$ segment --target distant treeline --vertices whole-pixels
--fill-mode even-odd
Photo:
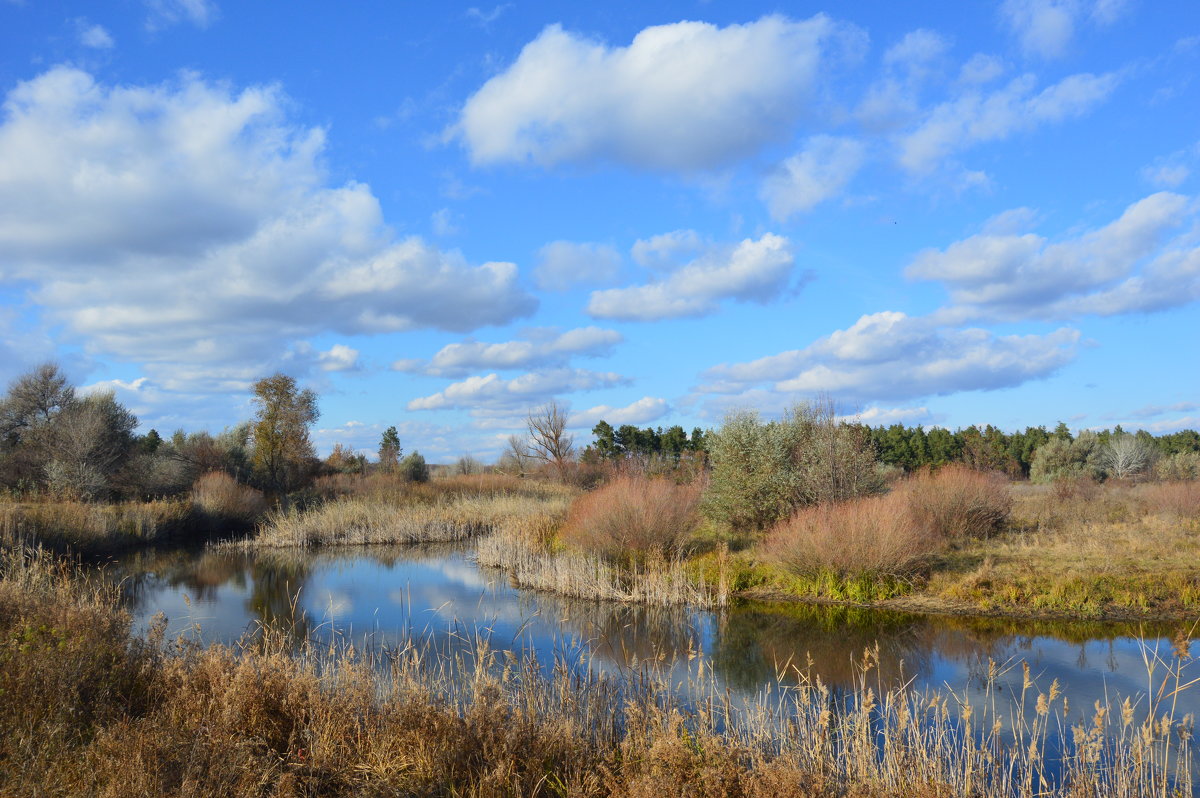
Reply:
[[[874,427],[844,421],[843,426],[866,439],[880,463],[910,472],[959,462],[976,469],[1002,472],[1014,478],[1052,478],[1072,469],[1099,478],[1111,475],[1113,469],[1104,465],[1112,456],[1113,443],[1121,442],[1141,470],[1179,454],[1186,463],[1200,456],[1200,432],[1187,430],[1156,436],[1142,429],[1131,434],[1118,425],[1114,429],[1073,434],[1065,423],[1059,423],[1052,431],[1042,426],[1009,433],[991,425],[965,427],[953,431],[939,427],[894,425]],[[603,419],[592,429],[594,440],[584,451],[581,459],[613,461],[634,458],[645,460],[661,459],[678,461],[685,452],[707,453],[713,432],[695,428],[689,436],[681,426],[645,428],[625,424],[615,428]],[[1038,451],[1043,449],[1039,464]]]

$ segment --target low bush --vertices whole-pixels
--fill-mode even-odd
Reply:
[[[261,492],[249,486],[238,483],[230,476],[224,472],[214,471],[201,476],[194,485],[192,491],[193,503],[196,509],[213,521],[229,524],[251,525],[267,512],[268,508],[266,500]]]
[[[667,479],[624,474],[575,500],[562,533],[562,540],[575,547],[616,561],[652,554],[670,558],[683,552],[698,522],[697,510],[702,488],[699,481],[682,486]]]
[[[1148,512],[1173,515],[1178,518],[1200,518],[1200,481],[1189,481],[1167,482],[1145,485],[1138,487],[1138,496],[1145,504]]]
[[[829,573],[843,579],[860,576],[865,574],[903,578],[923,570],[931,556],[944,547],[946,537],[918,524],[908,510],[908,497],[899,491],[889,494],[803,508],[772,529],[764,540],[763,550],[768,557],[799,576],[811,577]]]
[[[966,538],[985,538],[1001,530],[1011,514],[1012,501],[1006,479],[999,474],[982,472],[952,463],[937,470],[920,472],[896,487],[905,500],[909,516],[921,531],[950,540]]]

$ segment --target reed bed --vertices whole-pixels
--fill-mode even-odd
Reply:
[[[191,500],[163,499],[153,501],[106,504],[71,501],[53,501],[0,503],[0,541],[34,540],[57,550],[69,549],[78,553],[97,553],[118,550],[176,538],[190,531],[195,524],[195,511]]]
[[[479,565],[502,569],[517,586],[575,597],[663,606],[681,604],[708,608],[722,602],[724,597],[704,584],[693,581],[682,559],[651,556],[637,561],[618,564],[596,555],[574,550],[549,550],[531,547],[525,542],[502,532],[480,539],[475,550]]]
[[[868,649],[858,662],[855,688],[833,691],[804,666],[781,664],[777,682],[739,701],[723,687],[702,652],[688,658],[685,674],[654,665],[607,677],[592,667],[586,650],[561,650],[551,662],[495,645],[486,633],[458,629],[448,636],[416,635],[389,649],[356,650],[348,641],[302,644],[267,632],[236,646],[202,649],[182,641],[164,644],[159,627],[144,641],[129,636],[128,618],[111,600],[44,557],[17,553],[0,565],[0,794],[158,797],[170,795],[377,795],[566,796],[636,798],[676,795],[755,798],[799,796],[1128,796],[1193,794],[1195,753],[1190,718],[1179,717],[1174,702],[1191,685],[1185,666],[1146,648],[1148,695],[1081,708],[1068,706],[1056,682],[1039,686],[1027,670],[1018,695],[993,688],[1016,663],[992,664],[982,691],[932,692],[886,687],[878,677],[877,653]]]
[[[505,525],[537,523],[541,518],[561,516],[566,510],[567,498],[552,496],[540,498],[506,493],[488,495],[460,495],[436,499],[432,502],[390,503],[369,498],[351,497],[325,503],[308,510],[291,509],[271,514],[257,535],[243,544],[249,547],[306,547],[330,545],[353,545],[458,541],[480,536]]]

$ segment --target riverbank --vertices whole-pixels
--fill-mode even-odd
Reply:
[[[152,625],[148,639],[135,637],[113,591],[48,560],[7,555],[0,566],[0,793],[74,795],[259,794],[266,783],[274,796],[392,794],[642,796],[657,795],[745,796],[1134,795],[1192,789],[1187,728],[1165,702],[1127,708],[1116,695],[1099,707],[1066,705],[1059,683],[1042,684],[1028,671],[1017,696],[1000,689],[1007,666],[996,666],[968,691],[937,693],[891,687],[878,651],[860,656],[849,689],[832,690],[801,663],[747,702],[729,702],[704,654],[688,654],[685,673],[658,669],[651,651],[633,680],[604,677],[584,660],[540,665],[531,659],[492,648],[486,637],[464,628],[443,643],[420,637],[398,640],[386,662],[327,643],[309,646],[265,632],[245,644],[201,648],[190,642],[163,640],[163,627]]]

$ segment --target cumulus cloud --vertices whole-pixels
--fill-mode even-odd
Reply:
[[[1002,22],[1016,37],[1025,54],[1047,59],[1059,58],[1067,52],[1080,21],[1086,18],[1098,25],[1111,25],[1124,13],[1125,0],[1028,0],[1004,0],[999,11]]]
[[[671,408],[664,399],[646,396],[624,407],[616,407],[608,405],[599,405],[569,416],[568,425],[572,428],[589,429],[601,420],[605,421],[614,426],[629,424],[648,424],[666,415]]]
[[[704,316],[715,312],[722,300],[729,299],[766,303],[776,298],[787,286],[795,262],[789,239],[769,233],[757,240],[747,239],[736,245],[710,245],[700,256],[661,279],[643,285],[592,292],[586,311],[594,317],[638,321],[650,321],[671,318]]]
[[[519,411],[538,405],[559,394],[620,386],[628,383],[627,378],[613,372],[597,372],[581,369],[562,368],[529,373],[507,380],[494,373],[483,376],[473,376],[455,383],[432,395],[415,399],[406,404],[409,411],[457,408],[486,408]]]
[[[920,94],[925,85],[944,72],[946,57],[950,46],[948,41],[936,32],[925,29],[918,29],[910,32],[884,52],[882,73],[870,86],[856,111],[856,116],[869,129],[878,132],[892,129],[914,118],[920,109]]]
[[[914,407],[887,407],[873,406],[856,413],[840,416],[842,420],[853,423],[858,423],[873,426],[885,426],[896,424],[912,425],[927,421],[933,417],[928,408],[924,406]]]
[[[565,241],[556,241],[544,245],[539,251],[539,259],[533,273],[536,284],[544,290],[565,291],[578,284],[599,284],[610,283],[616,279],[619,273],[622,260],[618,252],[611,246],[593,243],[580,243]]]
[[[1019,233],[1012,225],[1030,221],[1027,213],[1005,216],[1005,223],[938,250],[928,250],[919,254],[906,270],[909,278],[942,281],[959,307],[980,314],[1012,318],[1067,318],[1083,314],[1109,315],[1153,310],[1180,305],[1200,298],[1200,249],[1190,231],[1171,239],[1171,232],[1198,218],[1196,203],[1181,195],[1163,192],[1151,195],[1130,205],[1116,221],[1055,243],[1031,232]]]
[[[171,389],[242,390],[247,380],[278,363],[292,344],[323,332],[365,334],[427,328],[464,332],[531,314],[537,302],[517,286],[517,267],[510,263],[469,264],[460,253],[439,250],[419,238],[395,239],[383,220],[379,202],[365,184],[328,187],[319,161],[325,140],[321,130],[288,125],[278,89],[257,86],[238,93],[187,74],[172,84],[148,87],[105,87],[81,71],[60,66],[15,87],[5,99],[0,130],[0,259],[0,281],[25,286],[45,316],[85,343],[89,351],[143,364],[147,374]]]
[[[293,348],[292,355],[294,360],[304,364],[310,364],[320,371],[325,372],[346,372],[360,370],[359,351],[343,344],[337,344],[325,351],[319,351],[307,342],[300,342]]]
[[[220,15],[217,5],[210,0],[144,0],[148,13],[146,24],[147,30],[154,31],[169,27],[182,22],[187,22],[199,28],[206,28]]]
[[[612,348],[624,340],[621,334],[613,330],[590,326],[561,332],[551,329],[537,329],[529,331],[525,340],[490,343],[471,340],[447,345],[440,350],[428,361],[409,359],[396,361],[393,365],[394,370],[440,377],[460,377],[475,371],[497,369],[529,369],[564,365],[573,356],[603,356],[611,353]]]
[[[935,317],[911,317],[899,312],[887,311],[864,316],[848,329],[839,330],[809,346],[744,363],[719,365],[703,375],[709,382],[699,388],[699,392],[735,394],[767,382],[775,393],[802,395],[826,394],[850,401],[865,402],[896,400],[969,391],[1007,388],[1050,375],[1073,359],[1080,337],[1078,331],[1066,328],[1045,335],[999,336],[982,329],[947,329]]]
[[[903,167],[913,173],[928,173],[950,155],[978,143],[1002,140],[1012,135],[1081,116],[1106,99],[1117,85],[1118,77],[1113,73],[1098,75],[1079,73],[1038,91],[1036,76],[1027,74],[1015,78],[999,89],[988,91],[977,85],[968,85],[955,97],[936,106],[922,117],[922,122],[899,138],[899,160]]]
[[[602,160],[640,168],[687,171],[717,168],[756,152],[762,145],[786,138],[806,108],[819,74],[832,52],[861,38],[857,32],[820,15],[801,22],[771,15],[750,23],[720,28],[712,24],[688,21],[645,28],[626,46],[609,46],[551,25],[524,48],[512,66],[483,85],[465,104],[453,133],[463,141],[474,163],[529,162],[545,166]]]
[[[822,135],[810,138],[800,152],[787,159],[765,179],[760,189],[760,196],[767,205],[772,217],[782,222],[794,214],[808,211],[818,204],[840,193],[862,166],[865,150],[862,142],[847,138]]]

